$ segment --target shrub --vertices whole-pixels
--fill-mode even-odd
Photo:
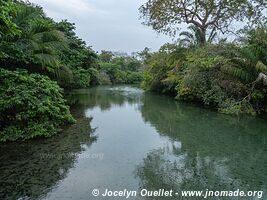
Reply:
[[[128,71],[126,77],[126,82],[130,84],[136,83],[140,83],[142,80],[143,79],[142,72],[138,72],[132,71],[134,72]]]
[[[72,87],[75,88],[88,88],[90,86],[91,80],[91,73],[89,69],[77,68],[79,69],[73,69],[73,80]]]
[[[206,105],[215,106],[215,107],[225,99],[225,95],[224,92],[218,84],[219,80],[217,80],[221,77],[218,66],[224,62],[222,59],[217,56],[211,55],[207,55],[210,54],[206,52],[206,50],[199,49],[191,52],[187,56],[186,60],[184,63],[184,67],[181,72],[180,79],[176,87],[177,93],[177,99],[187,100],[192,101],[198,101],[202,102]]]
[[[145,89],[150,90],[162,92],[167,92],[165,86],[164,81],[167,77],[167,72],[173,68],[168,62],[169,56],[167,53],[163,52],[156,52],[158,53],[153,53],[150,58],[146,60],[147,67],[146,68],[144,72],[144,78],[142,83],[142,87]]]
[[[256,113],[249,101],[246,99],[245,99],[238,101],[234,99],[227,99],[221,104],[218,110],[222,113],[236,115],[243,114],[256,115]]]
[[[103,85],[111,85],[112,83],[109,76],[104,72],[100,72],[102,73],[99,73],[98,78],[98,84]]]
[[[0,68],[0,141],[6,141],[8,140],[12,141],[20,139],[28,139],[40,136],[48,137],[57,133],[61,125],[68,123],[72,123],[75,121],[71,115],[68,106],[66,106],[66,102],[63,98],[63,92],[56,82],[52,81],[47,77],[39,74],[29,74],[24,70],[10,71]]]

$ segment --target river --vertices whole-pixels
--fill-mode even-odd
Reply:
[[[125,197],[94,197],[92,193],[93,189],[98,189],[101,194],[107,189],[113,191],[119,190],[140,191],[144,189],[153,191],[158,189],[173,190],[177,192],[188,190],[232,191],[237,189],[247,191],[263,191],[263,199],[267,199],[267,125],[266,120],[252,117],[240,117],[224,115],[196,106],[174,101],[173,98],[146,92],[131,86],[103,86],[94,88],[73,91],[67,96],[73,105],[72,111],[77,120],[76,124],[66,128],[57,136],[46,139],[36,139],[24,142],[6,143],[0,145],[0,199],[38,199],[42,200],[71,199],[77,200],[100,199],[125,199]],[[129,199],[184,199],[180,196],[151,198],[138,195]],[[245,199],[257,199],[257,197],[210,197],[206,199],[228,199],[232,200]]]

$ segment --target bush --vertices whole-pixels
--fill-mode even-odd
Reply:
[[[73,69],[73,79],[72,88],[88,88],[90,86],[91,80],[91,72],[88,68],[87,70],[82,68],[77,68],[79,69]]]
[[[190,52],[187,56],[186,60],[184,63],[184,68],[182,72],[178,83],[176,87],[177,93],[177,99],[187,100],[192,101],[199,101],[207,105],[213,106],[217,107],[225,98],[226,100],[225,94],[226,95],[218,83],[221,76],[219,69],[219,67],[224,61],[217,56],[209,55],[206,51],[200,50]]]
[[[219,110],[221,113],[228,114],[236,115],[243,114],[256,115],[256,113],[251,104],[247,99],[244,99],[240,101],[238,101],[234,99],[227,99],[220,105]]]
[[[102,72],[98,74],[98,84],[101,85],[111,85],[112,83],[109,76],[104,72]]]
[[[146,60],[147,67],[146,68],[144,72],[144,78],[142,84],[141,83],[142,88],[149,90],[161,92],[168,92],[165,86],[164,81],[167,77],[167,73],[173,68],[173,66],[169,64],[168,59],[169,61],[169,56],[167,53],[157,52],[158,53],[153,53],[150,58]]]
[[[142,72],[137,69],[134,68],[134,62],[140,64],[139,61],[135,60],[132,58],[127,58],[133,61],[130,62],[131,67],[127,66],[126,68],[124,58],[117,58],[112,61],[116,64],[112,63],[102,62],[100,64],[100,84],[106,84],[110,82],[112,83],[110,84],[132,84],[139,83],[143,80]],[[118,62],[121,61],[122,63]],[[135,69],[130,69],[133,68]]]
[[[63,92],[56,82],[52,81],[47,77],[39,74],[28,74],[25,70],[10,71],[0,68],[0,141],[5,141],[9,140],[12,141],[20,139],[28,139],[40,136],[48,137],[57,133],[61,125],[68,123],[72,123],[75,121],[71,115],[68,106],[66,106],[66,102],[63,98]]]
[[[129,84],[140,83],[142,80],[143,79],[142,72],[138,72],[132,71],[134,72],[128,71],[126,77],[126,82]]]

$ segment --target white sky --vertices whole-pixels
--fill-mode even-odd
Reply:
[[[141,24],[142,20],[139,20],[139,15],[138,8],[147,0],[30,0],[30,2],[37,4],[43,7],[46,14],[50,17],[57,21],[65,19],[76,24],[76,31],[77,35],[87,42],[87,45],[92,46],[95,51],[105,50],[120,51],[128,52],[129,53],[143,50],[146,46],[154,50],[158,50],[160,46],[167,42],[171,42],[171,40],[168,36],[160,35],[153,31],[151,27],[147,27]]]

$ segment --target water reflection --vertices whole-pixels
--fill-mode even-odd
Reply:
[[[139,190],[143,188],[150,190],[171,189],[178,191],[183,190],[261,190],[265,191],[263,199],[267,199],[267,146],[266,121],[260,119],[248,117],[232,117],[189,105],[176,102],[171,98],[144,92],[138,88],[123,86],[99,87],[86,90],[76,90],[68,94],[68,100],[72,107],[72,111],[78,119],[77,124],[65,130],[58,136],[44,140],[40,139],[29,142],[1,144],[0,149],[0,199],[16,199],[20,198],[39,199],[107,199],[105,198],[94,198],[91,194],[92,188],[115,190],[121,190],[125,188],[129,190]],[[91,154],[102,154],[104,159],[79,159],[75,156],[67,156]],[[131,199],[145,199],[139,196]],[[226,200],[239,200],[235,197]],[[217,200],[221,198],[209,198]],[[119,199],[114,197],[108,199]],[[165,199],[173,199],[169,197]]]
[[[60,134],[51,138],[45,139],[40,139],[24,142],[5,143],[0,145],[0,199],[6,199],[10,200],[21,199],[37,199],[44,194],[46,194],[52,187],[56,185],[58,181],[64,179],[67,175],[69,169],[73,167],[78,155],[86,148],[88,148],[97,138],[93,134],[94,130],[90,126],[91,119],[85,117],[84,113],[77,109],[73,109],[73,112],[77,120],[76,124],[67,128]]]
[[[137,167],[137,174],[141,181],[141,188],[157,189],[161,188],[181,190],[234,190],[238,189],[246,191],[251,190],[264,190],[266,199],[267,185],[266,187],[267,173],[267,145],[266,124],[263,120],[251,118],[239,118],[224,115],[187,105],[180,104],[159,96],[149,94],[142,97],[143,106],[141,108],[142,115],[145,121],[150,123],[156,129],[159,134],[170,139],[170,142],[163,147],[148,153],[142,164]],[[236,196],[232,199],[239,199]],[[209,199],[215,199],[214,197]],[[224,199],[230,199],[229,197]]]
[[[143,92],[143,91],[138,88],[133,87],[121,86],[99,86],[101,87],[96,87],[89,89],[91,90],[85,89],[73,90],[72,92],[68,93],[67,98],[69,103],[72,104],[78,104],[80,108],[85,110],[87,109],[91,109],[97,107],[98,107],[103,111],[107,111],[111,108],[115,106],[117,106],[121,107],[126,103],[130,105],[132,105],[138,103]]]

